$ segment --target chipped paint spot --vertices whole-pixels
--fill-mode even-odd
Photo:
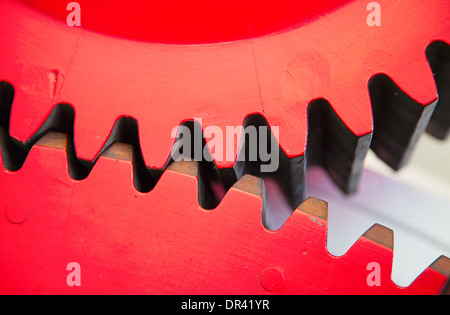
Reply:
[[[47,74],[49,81],[50,93],[50,97],[55,98],[57,89],[59,72],[58,70],[53,70],[47,73]]]

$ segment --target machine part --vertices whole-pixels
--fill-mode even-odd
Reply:
[[[320,210],[320,205],[305,200],[305,173],[308,166],[321,165],[344,193],[353,193],[357,190],[364,157],[370,148],[392,168],[398,169],[406,164],[418,138],[426,129],[436,137],[445,138],[450,125],[446,115],[448,106],[450,26],[448,22],[450,4],[444,1],[378,1],[383,10],[382,28],[366,25],[366,0],[336,0],[321,4],[287,0],[284,7],[277,1],[258,2],[224,1],[213,7],[206,0],[187,6],[179,0],[177,10],[155,1],[140,1],[124,7],[118,2],[80,1],[84,12],[83,27],[68,27],[65,22],[67,11],[65,1],[1,0],[0,7],[0,142],[3,166],[1,194],[7,223],[15,227],[27,227],[36,208],[44,217],[26,232],[34,240],[47,241],[54,238],[59,245],[50,242],[45,253],[38,243],[30,244],[9,226],[5,231],[16,243],[2,245],[12,258],[4,263],[7,271],[20,266],[17,255],[39,256],[37,266],[49,272],[45,275],[33,274],[34,285],[19,279],[12,290],[62,292],[68,288],[51,286],[61,275],[54,264],[71,253],[80,253],[81,265],[93,258],[88,268],[96,282],[87,292],[128,290],[121,281],[135,280],[141,291],[130,288],[129,292],[216,293],[231,272],[241,281],[231,293],[248,292],[258,293],[243,273],[228,270],[216,280],[214,270],[239,268],[244,261],[238,253],[250,250],[254,259],[272,244],[279,250],[310,225],[295,210],[281,230],[261,234],[255,218],[249,218],[246,232],[230,234],[229,252],[248,241],[248,247],[239,251],[222,266],[198,261],[186,251],[206,254],[201,244],[205,235],[216,241],[243,221],[253,207],[245,201],[249,190],[237,188],[249,178],[257,182],[250,185],[266,228],[276,201],[272,196],[272,187],[278,187],[292,209],[305,206],[314,212]],[[170,152],[179,139],[170,138],[171,130],[177,126],[204,130],[210,126],[256,126],[279,127],[279,134],[257,135],[279,145],[281,163],[278,172],[263,174],[257,170],[262,161],[243,163],[215,158],[225,153],[219,148],[211,149],[211,138],[202,137],[214,160],[193,167],[171,161]],[[266,292],[375,293],[365,282],[366,272],[353,271],[370,257],[384,257],[391,249],[368,242],[375,252],[359,248],[366,242],[365,236],[353,246],[354,256],[347,253],[344,259],[334,257],[323,250],[325,217],[310,219],[321,228],[323,235],[314,235],[314,253],[308,265],[320,262],[317,269],[326,272],[291,282],[283,291],[291,270],[268,266],[260,275],[260,285]],[[153,266],[143,261],[144,254],[139,225],[146,222],[143,205],[133,205],[134,199],[150,198],[152,223],[167,219],[161,231],[178,231],[175,238],[164,237],[158,248],[151,247]],[[385,274],[379,293],[438,293],[449,274],[429,268],[408,288],[400,289]],[[118,163],[133,169],[131,192],[109,175],[110,169],[100,167],[112,159]],[[95,221],[76,210],[109,211],[98,226],[101,236],[90,230]],[[198,188],[173,191],[186,186],[172,172],[180,167],[189,173]],[[298,252],[277,253],[277,262],[298,267]],[[127,227],[121,232],[142,245],[137,249],[109,228],[119,221]],[[247,153],[248,142],[241,134],[232,149],[234,158]],[[221,217],[221,224],[202,217],[206,208],[219,217],[220,209],[237,212],[243,212]],[[106,266],[119,277],[106,284],[94,277]],[[65,151],[67,163],[35,156],[55,154],[54,150]],[[200,206],[203,210],[184,221],[177,214]],[[17,194],[26,188],[37,201],[19,200]],[[124,214],[119,207],[129,209],[135,220],[121,221],[116,217]],[[118,243],[104,247],[98,240],[117,236]],[[63,166],[69,173],[50,172],[48,163]],[[382,270],[391,270],[390,257],[381,259]],[[184,232],[186,224],[197,220],[204,223]],[[115,269],[104,259],[121,257]],[[223,27],[222,18],[236,21],[231,28]],[[181,270],[200,281],[184,281]],[[68,138],[46,134],[52,131],[64,132]],[[182,252],[179,256],[165,251],[161,246]],[[165,27],[168,17],[176,17],[177,22]],[[118,141],[129,145],[113,152]],[[194,265],[202,270],[203,276],[191,272]],[[63,219],[50,212],[62,208]],[[46,276],[50,282],[45,291],[41,284]],[[270,263],[272,258],[264,256],[257,261]],[[106,258],[96,257],[95,251],[106,253]],[[115,17],[124,23],[111,23],[110,16]],[[6,284],[16,280],[4,275]],[[210,284],[205,277],[214,277],[215,284]],[[161,280],[162,274],[172,281],[167,283]],[[173,244],[183,237],[190,241]],[[154,279],[162,282],[155,285],[148,283]],[[146,13],[138,15],[137,6]],[[58,221],[64,227],[55,230]],[[275,285],[266,279],[277,279]],[[156,14],[154,21],[146,18]]]
[[[0,243],[2,255],[9,258],[0,260],[0,292],[11,294],[200,294],[437,294],[442,290],[448,278],[449,260],[437,262],[427,269],[407,288],[398,287],[390,279],[392,264],[392,236],[386,228],[376,225],[366,232],[343,257],[332,256],[325,248],[327,229],[327,203],[310,197],[294,212],[281,229],[275,232],[269,231],[262,226],[262,180],[249,175],[244,176],[228,192],[216,210],[205,210],[199,206],[196,198],[198,183],[198,164],[194,162],[172,163],[163,174],[155,189],[148,193],[141,193],[133,188],[133,148],[128,144],[115,143],[101,155],[87,179],[76,181],[69,176],[68,141],[64,134],[48,133],[32,148],[23,167],[17,172],[1,171],[1,183],[9,183],[2,188],[4,198],[0,198],[0,206],[6,213],[1,222],[1,238],[9,241]],[[76,261],[81,269],[81,286],[68,287],[66,265]],[[381,286],[368,286],[369,264],[375,261],[380,265]],[[19,185],[27,190],[27,195],[16,189]]]
[[[438,41],[431,44],[427,50],[427,54],[435,79],[439,93],[439,101],[431,119],[427,129],[428,133],[439,139],[446,139],[449,133],[450,125],[450,91],[448,87],[450,84],[450,48],[447,44]]]
[[[242,126],[247,116],[258,112],[264,116],[269,126],[279,126],[280,132],[276,139],[284,153],[296,166],[304,156],[308,137],[307,110],[313,100],[325,99],[342,127],[336,128],[342,132],[328,134],[327,143],[340,143],[336,147],[324,150],[325,166],[336,183],[346,192],[354,192],[361,171],[362,161],[369,147],[374,125],[376,130],[372,147],[392,167],[400,167],[406,162],[417,138],[426,127],[438,99],[435,82],[427,60],[431,59],[441,87],[449,85],[437,64],[442,59],[440,49],[426,49],[436,41],[447,47],[450,33],[447,14],[450,10],[446,2],[398,1],[394,6],[388,0],[378,1],[383,10],[383,27],[371,27],[366,24],[366,1],[333,1],[327,4],[317,5],[289,1],[293,5],[317,8],[310,12],[320,13],[314,21],[302,13],[294,20],[289,6],[279,6],[283,12],[276,23],[266,16],[278,2],[269,0],[272,6],[257,7],[255,20],[267,25],[254,33],[235,30],[236,36],[226,36],[219,30],[213,39],[189,32],[183,35],[191,38],[162,40],[166,33],[152,26],[149,37],[139,37],[140,41],[131,35],[137,27],[132,18],[120,33],[107,17],[111,10],[123,17],[136,15],[136,7],[86,2],[82,3],[86,16],[83,20],[88,27],[68,27],[65,22],[67,11],[59,2],[29,0],[27,4],[12,0],[3,0],[0,5],[1,37],[0,79],[14,85],[15,99],[11,115],[10,134],[19,141],[26,142],[31,139],[56,104],[70,104],[75,108],[74,139],[77,154],[81,159],[92,162],[98,157],[117,119],[124,115],[135,118],[139,125],[139,137],[145,166],[161,170],[167,163],[174,140],[170,137],[171,129],[187,120],[202,118],[201,127],[213,126]],[[253,14],[233,0],[228,11],[237,16]],[[295,166],[291,174],[286,174],[288,181],[303,186],[304,176],[299,177]],[[210,12],[211,7],[200,1],[186,12]],[[236,161],[216,160],[218,169],[231,168]],[[401,136],[390,137],[393,124],[404,126]],[[149,14],[155,2],[140,1],[143,11]],[[447,107],[448,100],[442,99],[440,108]],[[234,149],[236,158],[239,149],[237,140]],[[160,9],[167,18],[171,11]],[[296,207],[299,199],[291,195]],[[100,7],[108,7],[105,12],[97,11]],[[223,155],[222,150],[216,150],[215,155]],[[51,19],[45,12],[60,18]],[[335,155],[338,163],[330,162]],[[213,9],[223,12],[222,6]],[[96,10],[95,18],[90,10]]]

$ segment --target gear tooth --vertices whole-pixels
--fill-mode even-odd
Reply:
[[[102,153],[113,144],[119,143],[131,145],[131,153],[126,148],[123,153],[128,161],[131,157],[131,161],[133,165],[133,175],[134,187],[140,192],[149,192],[154,188],[163,170],[161,169],[148,169],[143,158],[140,142],[138,125],[136,120],[130,117],[121,117],[116,122],[102,150]]]
[[[172,163],[167,167],[167,171],[189,175],[194,177],[198,177],[199,167],[199,163],[194,161],[179,161],[181,162],[176,162]]]
[[[292,235],[302,235],[297,239],[291,240],[294,242],[299,242],[299,238],[303,242],[310,244],[312,241],[316,247],[315,250],[325,253],[325,246],[323,246],[326,241],[327,219],[328,203],[314,197],[309,197],[297,207],[287,219],[281,227],[276,232],[279,238],[287,237],[291,239]],[[313,235],[313,239],[310,240],[311,235]],[[316,248],[321,245],[323,247]],[[306,234],[310,234],[307,237]]]
[[[319,219],[320,219],[327,221],[328,219],[328,204],[326,201],[318,199],[314,197],[308,197],[296,210],[301,211],[310,214]]]
[[[261,179],[251,175],[245,175],[234,184],[223,198],[219,205],[213,210],[222,213],[226,210],[226,217],[234,221],[244,222],[243,224],[247,226],[249,232],[254,231],[251,233],[259,233],[263,231],[264,227],[262,221],[262,200],[263,184]],[[230,226],[236,225],[234,223],[230,224]],[[255,228],[249,228],[249,226],[253,226]],[[242,207],[243,203],[247,206]]]
[[[392,250],[393,248],[393,231],[385,226],[379,224],[375,224],[367,230],[363,235],[364,238],[370,239],[383,246]]]
[[[260,198],[262,198],[263,194],[263,182],[260,178],[247,174],[242,177],[233,185],[233,189],[248,193],[249,194],[254,195]]]
[[[89,114],[86,107],[77,107],[75,114],[74,130],[73,133],[76,152],[79,158],[85,160],[93,162],[101,152],[101,148],[103,148],[112,130],[113,124],[116,119],[116,117],[112,115],[110,111],[105,112],[103,117],[95,117]],[[89,128],[85,127],[89,125]]]
[[[433,75],[433,73],[425,54],[426,46],[416,52],[412,49],[408,54],[411,56],[416,55],[421,56],[414,59],[413,57],[405,58],[399,66],[386,73],[392,80],[396,84],[398,88],[405,92],[409,97],[417,103],[423,106],[426,106],[437,101],[438,95],[436,84]]]
[[[119,192],[128,198],[130,198],[135,193],[133,177],[133,164],[132,160],[118,158],[117,151],[122,150],[121,154],[125,154],[125,157],[129,156],[133,149],[130,145],[114,144],[108,150],[98,157],[95,164],[90,172],[89,177],[85,180],[91,183],[108,183],[108,186],[114,187],[115,191]]]
[[[363,166],[363,161],[370,146],[372,134],[357,136],[350,130],[339,117],[328,102],[322,100],[311,103],[308,109],[308,130],[307,162],[310,166],[319,165],[325,168],[330,176],[340,189],[347,193],[352,193],[356,191]]]
[[[161,122],[161,124],[157,124],[153,121],[139,121],[139,127],[141,136],[140,139],[140,144],[142,148],[142,152],[145,162],[148,167],[162,169],[168,162],[175,139],[171,137],[172,129],[178,126],[180,122],[175,122],[172,124],[165,122]],[[156,129],[155,126],[159,126]]]
[[[418,139],[426,129],[436,105],[438,95],[435,81],[425,53],[426,44],[422,34],[418,39],[399,51],[398,56],[382,69],[382,74],[375,75],[369,81],[369,90],[373,109],[374,133],[372,144],[372,148],[379,157],[394,169],[398,170],[407,163]]]
[[[220,121],[216,122],[209,120],[207,116],[202,122],[202,126],[200,128],[204,134],[205,148],[208,152],[210,159],[214,160],[215,165],[220,169],[224,169],[231,168],[235,165],[243,139],[243,129],[240,127],[245,127],[245,118],[228,120],[228,122]],[[214,143],[212,136],[216,137],[220,136],[221,133],[223,137],[218,143]],[[212,128],[213,132],[208,134],[205,132],[210,128]],[[215,134],[216,130],[219,134]],[[231,129],[234,132],[230,132]]]
[[[439,139],[446,139],[450,131],[450,88],[448,88],[450,85],[450,45],[442,41],[436,41],[429,45],[427,49],[427,55],[430,65],[435,77],[439,99],[432,117],[426,131],[431,135]]]
[[[172,196],[177,196],[180,198],[167,198],[170,199],[177,199],[186,201],[186,207],[184,208],[189,208],[191,204],[195,203],[198,204],[198,177],[191,175],[192,172],[186,173],[181,173],[177,171],[172,168],[172,169],[166,171],[162,174],[154,190],[149,194],[168,194]],[[187,162],[192,163],[191,166],[192,170],[198,169],[198,162]],[[173,201],[174,203],[179,205],[179,201],[177,202]]]
[[[69,170],[70,166],[67,157],[67,153],[68,142],[66,134],[56,133],[50,133],[43,136],[31,149],[28,153],[26,159],[20,172],[28,173],[29,172],[33,174],[32,176],[41,176],[44,178],[52,173],[65,173],[64,176],[69,178]],[[37,169],[41,173],[40,175],[35,173]],[[54,175],[58,177],[63,175]]]
[[[124,160],[129,162],[132,163],[133,159],[133,146],[129,144],[121,143],[114,143],[106,149],[104,151],[101,155],[100,157],[112,158],[113,159],[120,160]]]
[[[392,168],[397,170],[403,167],[407,163],[420,135],[425,131],[436,104],[436,101],[426,106],[418,103],[411,98],[404,92],[386,75],[377,75],[370,80],[369,86],[373,109],[374,131],[371,147],[374,152],[385,162]]]
[[[12,137],[23,143],[27,142],[37,131],[51,112],[51,103],[47,103],[40,97],[31,97],[20,88],[15,88],[14,97],[14,101],[12,106],[9,127],[9,132]]]
[[[389,5],[389,1],[383,1],[379,4],[384,10],[383,26],[376,29],[380,32],[378,37],[372,39],[378,42],[371,50],[370,57],[376,59],[376,64],[370,75],[381,73],[390,76],[395,83],[416,102],[425,106],[437,101],[437,89],[426,57],[425,50],[433,38],[439,38],[444,34],[448,37],[447,15],[442,12],[448,12],[448,4],[436,2],[430,5],[426,4],[417,0],[400,2],[396,8]],[[395,30],[396,35],[386,41],[386,36],[392,36]],[[417,26],[419,18],[421,26]],[[409,10],[412,6],[415,10]]]

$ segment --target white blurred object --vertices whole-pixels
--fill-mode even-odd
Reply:
[[[444,199],[450,202],[450,139],[443,141],[438,140],[426,134],[420,138],[416,149],[413,154],[411,159],[406,167],[396,172],[389,167],[376,157],[374,153],[370,151],[365,160],[365,168],[366,168],[412,186],[439,196]]]

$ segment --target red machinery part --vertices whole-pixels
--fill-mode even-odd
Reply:
[[[198,44],[228,42],[266,35],[290,28],[300,26],[355,0],[331,0],[324,2],[314,2],[287,0],[282,3],[276,0],[264,1],[252,0],[243,2],[239,0],[218,1],[194,0],[189,2],[178,0],[168,2],[164,1],[150,1],[138,0],[133,2],[100,0],[96,1],[81,0],[77,2],[83,10],[82,27],[105,34],[146,42],[174,44]],[[66,8],[70,1],[60,0],[53,1],[23,0],[27,3],[37,8],[42,12],[65,22],[68,15]]]
[[[67,5],[66,1],[0,0],[0,142],[2,165],[0,176],[0,208],[5,211],[1,232],[8,241],[0,244],[5,260],[0,260],[2,293],[227,293],[231,294],[296,293],[439,293],[448,278],[447,260],[427,269],[409,288],[399,288],[390,279],[392,249],[372,238],[363,237],[344,258],[332,257],[326,250],[326,216],[323,203],[314,199],[303,200],[305,163],[322,165],[345,193],[356,191],[365,153],[371,148],[395,170],[405,165],[418,137],[427,129],[431,134],[444,139],[450,127],[448,87],[449,79],[450,5],[449,1],[377,1],[383,10],[381,27],[370,27],[366,22],[367,0],[305,1],[174,1],[136,1],[132,3],[79,0],[82,11],[82,28],[66,25]],[[174,141],[170,131],[181,125],[197,128],[256,125],[279,127],[279,133],[268,136],[280,146],[281,167],[275,174],[262,174],[246,164],[236,171],[236,161],[219,159],[226,148],[210,147],[211,138],[204,136],[215,163],[184,166],[169,160]],[[280,231],[267,231],[261,223],[262,180],[248,175],[275,177],[295,212]],[[79,289],[66,286],[66,265],[75,261],[83,267],[83,284]],[[382,266],[382,287],[367,286],[367,265],[374,260]],[[203,186],[213,186],[217,180],[226,192],[209,202]],[[244,140],[239,134],[232,150],[235,158]],[[119,151],[115,142],[127,142],[131,147],[122,144]],[[65,132],[66,137],[48,131]]]
[[[306,108],[311,101],[320,98],[327,99],[338,116],[356,137],[372,133],[372,112],[367,83],[376,74],[385,73],[414,100],[424,106],[431,104],[437,100],[436,86],[425,55],[426,48],[433,40],[449,41],[449,29],[446,12],[450,12],[447,2],[399,1],[394,7],[383,1],[378,2],[385,8],[383,15],[383,27],[371,28],[366,23],[366,2],[354,1],[327,17],[305,25],[270,35],[208,45],[181,45],[139,42],[107,36],[81,28],[68,28],[66,24],[49,18],[42,13],[15,1],[5,0],[1,3],[2,37],[1,79],[15,85],[15,99],[10,128],[11,135],[22,142],[29,140],[46,118],[55,104],[68,103],[76,108],[75,143],[80,158],[92,161],[100,151],[118,117],[125,115],[136,118],[139,123],[142,151],[148,167],[162,168],[167,161],[173,141],[170,137],[172,128],[189,119],[202,118],[202,126],[240,126],[249,114],[262,113],[269,124],[280,128],[279,138],[280,145],[289,158],[304,155],[307,137]],[[216,161],[219,167],[231,167],[235,161]]]
[[[344,257],[334,257],[326,251],[327,207],[325,202],[312,198],[305,201],[278,232],[267,231],[262,224],[262,180],[248,175],[239,180],[215,210],[205,211],[197,202],[197,168],[193,162],[173,163],[163,175],[155,189],[148,194],[141,194],[132,187],[132,146],[120,144],[113,145],[97,162],[91,174],[85,181],[76,181],[69,177],[65,135],[52,133],[41,139],[31,151],[23,168],[18,173],[0,172],[0,181],[9,184],[1,190],[6,197],[0,200],[1,209],[7,209],[6,216],[0,222],[2,239],[9,240],[0,244],[2,255],[9,258],[0,260],[0,292],[18,294],[251,294],[438,294],[447,280],[450,265],[446,261],[447,270],[437,267],[428,268],[409,288],[397,287],[391,280],[392,252],[386,240],[374,240],[369,230]],[[81,267],[81,287],[70,287],[66,284],[67,266],[71,262],[77,262]],[[381,286],[369,286],[367,266],[374,260],[381,266]],[[30,193],[25,196],[16,188],[20,185]],[[374,232],[376,238],[385,233]]]

